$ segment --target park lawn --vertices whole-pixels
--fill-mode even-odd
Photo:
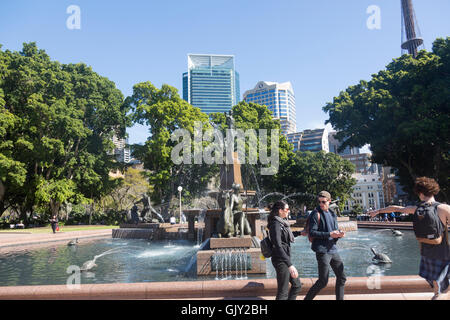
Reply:
[[[69,226],[60,226],[60,232],[82,231],[89,230],[97,230],[112,229],[116,229],[120,227],[118,226],[94,225],[71,225]],[[23,229],[0,229],[1,234],[2,233],[7,232],[17,233],[19,232],[36,234],[43,233],[47,233],[52,230],[50,225],[46,227],[27,228]]]

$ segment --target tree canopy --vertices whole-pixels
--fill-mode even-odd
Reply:
[[[21,213],[21,218],[26,223],[27,217],[36,207],[48,213],[57,213],[62,203],[69,201],[74,203],[87,202],[100,196],[117,185],[120,181],[110,179],[109,172],[119,166],[112,153],[113,148],[112,135],[123,137],[130,122],[126,115],[128,110],[123,100],[123,95],[110,80],[97,74],[89,67],[82,63],[74,64],[63,64],[51,60],[44,50],[39,50],[35,43],[24,43],[22,52],[0,51],[0,214],[9,207]]]
[[[159,90],[150,82],[142,82],[133,86],[133,95],[125,100],[133,109],[133,121],[149,126],[149,136],[144,145],[133,145],[133,155],[144,163],[144,168],[149,170],[148,179],[153,188],[151,199],[157,203],[170,203],[173,196],[177,194],[177,186],[183,186],[183,196],[188,197],[199,194],[206,188],[209,181],[214,174],[218,170],[217,166],[201,163],[195,165],[193,156],[189,163],[175,164],[172,158],[172,151],[179,142],[171,139],[173,133],[178,129],[186,129],[191,138],[194,134],[194,125],[196,121],[201,122],[203,131],[210,128],[207,115],[201,112],[199,108],[194,107],[179,97],[177,89],[165,84]],[[194,144],[191,150],[193,155]]]
[[[395,168],[402,184],[411,195],[415,177],[423,176],[433,177],[439,182],[442,193],[437,197],[449,201],[450,197],[449,182],[450,156],[450,36],[445,39],[438,39],[434,42],[432,52],[420,51],[416,59],[409,55],[404,55],[388,64],[386,68],[373,75],[371,81],[361,81],[357,84],[349,87],[322,109],[330,114],[328,122],[338,131],[337,138],[344,141],[342,146],[360,147],[370,143],[373,161]]]

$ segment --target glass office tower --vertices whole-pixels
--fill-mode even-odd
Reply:
[[[188,72],[183,73],[183,99],[192,105],[199,108],[204,112],[208,114],[218,112],[227,112],[240,101],[240,92],[239,75],[235,70],[234,56],[230,55],[216,55],[194,54],[188,54]]]
[[[294,92],[290,82],[281,83],[264,81],[259,81],[254,89],[246,91],[244,94],[244,100],[247,102],[251,102],[267,106],[270,111],[272,112],[273,118],[280,120],[281,129],[281,133],[285,135],[296,132],[296,121],[295,98]]]

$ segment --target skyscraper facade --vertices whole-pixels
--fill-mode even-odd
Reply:
[[[317,152],[322,151],[329,152],[328,132],[327,132],[326,128],[321,128],[323,129],[305,130],[303,131],[302,138],[300,142],[300,151],[304,152],[306,151]]]
[[[188,71],[183,74],[183,99],[192,105],[201,109],[203,113],[227,112],[240,101],[240,90],[239,75],[235,68],[235,61],[233,55],[218,55],[196,54],[188,54]]]
[[[252,90],[247,90],[244,94],[244,100],[247,102],[251,102],[267,106],[271,112],[272,110],[273,118],[280,120],[281,128],[281,133],[285,135],[296,132],[296,120],[295,97],[291,82],[282,83],[263,81],[259,81]]]

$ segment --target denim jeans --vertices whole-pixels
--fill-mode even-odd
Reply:
[[[277,291],[276,300],[296,300],[296,298],[301,289],[301,283],[298,277],[294,279],[290,275],[289,268],[285,262],[277,262],[271,261],[276,271],[277,277]],[[289,290],[289,283],[291,283],[291,287]]]
[[[338,253],[330,254],[332,253],[320,253],[316,252],[316,257],[318,264],[319,279],[315,283],[310,289],[305,297],[305,300],[312,300],[321,290],[327,286],[329,277],[329,267],[331,266],[336,276],[336,284],[335,288],[336,300],[344,300],[344,286],[346,281],[346,277],[344,273],[344,266],[342,261]]]

